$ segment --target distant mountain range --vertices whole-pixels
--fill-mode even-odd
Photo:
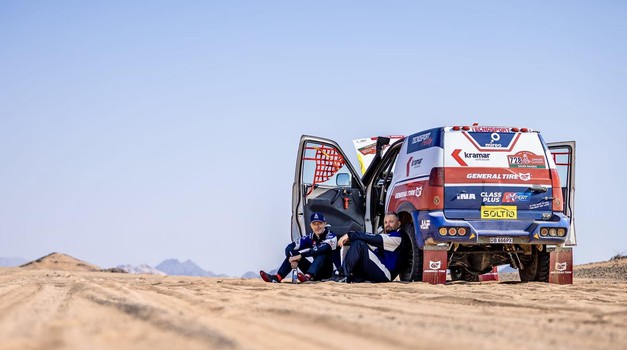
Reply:
[[[201,268],[192,261],[187,259],[185,262],[181,262],[177,259],[167,259],[162,262],[156,266],[156,269],[166,273],[167,275],[190,276],[213,277],[230,277],[225,274],[216,274],[210,271],[207,271]]]
[[[220,278],[232,277],[225,274],[218,274],[205,270],[189,259],[181,263],[178,259],[166,259],[155,267],[152,267],[147,264],[142,264],[135,266],[128,264],[124,265],[120,265],[115,268],[120,269],[131,274],[148,274],[163,275],[186,276],[215,277],[222,277]],[[27,263],[28,261],[22,258],[16,257],[0,257],[0,267],[16,267]],[[258,272],[248,271],[241,276],[241,278],[259,278]]]
[[[251,271],[249,271],[245,273],[240,277],[243,278],[249,279],[252,278],[260,278],[259,273]]]

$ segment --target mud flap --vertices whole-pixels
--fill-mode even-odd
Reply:
[[[498,281],[499,279],[498,270],[496,266],[489,272],[479,276],[479,281],[483,282],[484,281]]]
[[[446,284],[447,259],[447,246],[431,246],[425,245],[424,248],[422,281],[432,284]]]
[[[573,263],[572,248],[560,247],[550,248],[547,250],[550,254],[549,271],[549,283],[558,284],[573,284]]]

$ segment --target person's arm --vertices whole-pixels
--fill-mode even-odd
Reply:
[[[361,232],[356,232],[350,231],[352,232],[348,232],[349,241],[353,242],[359,240],[363,241],[368,244],[375,246],[378,248],[383,248],[384,244],[383,240],[382,235],[377,235],[369,233]]]
[[[394,251],[401,245],[402,241],[402,237],[401,232],[397,231],[389,234],[385,234],[381,235],[383,240],[383,247],[385,251]]]
[[[286,247],[285,253],[286,257],[290,257],[300,255],[302,250],[303,251],[309,250],[307,249],[311,247],[311,240],[309,236],[305,236],[300,238],[297,242],[294,242],[290,244]]]
[[[337,238],[334,233],[329,232],[327,235],[325,240],[317,247],[312,248],[305,252],[301,252],[302,257],[315,257],[319,255],[328,253],[337,248]]]

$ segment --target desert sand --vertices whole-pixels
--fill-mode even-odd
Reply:
[[[43,269],[22,268],[0,268],[0,349],[277,349],[281,348],[308,349],[434,349],[453,348],[476,349],[627,349],[627,280],[594,276],[578,271],[573,285],[559,285],[494,281],[477,283],[457,282],[440,285],[395,282],[386,284],[341,284],[330,282],[293,285],[289,283],[269,284],[258,279],[212,278],[121,274],[102,272],[51,270],[49,266]],[[627,258],[609,265],[625,269]]]

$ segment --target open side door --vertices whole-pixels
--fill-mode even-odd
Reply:
[[[301,138],[296,162],[295,175],[292,191],[292,204],[291,235],[293,242],[311,230],[309,218],[313,212],[320,212],[324,214],[329,225],[334,233],[340,236],[350,231],[364,231],[365,201],[365,190],[359,174],[352,166],[345,154],[336,142],[318,137],[303,135]]]
[[[563,213],[570,218],[570,226],[568,235],[565,242],[566,246],[574,246],[577,244],[576,239],[574,207],[575,183],[575,155],[576,145],[575,141],[567,141],[563,142],[553,142],[547,144],[557,168],[561,183],[562,192],[564,203]]]

